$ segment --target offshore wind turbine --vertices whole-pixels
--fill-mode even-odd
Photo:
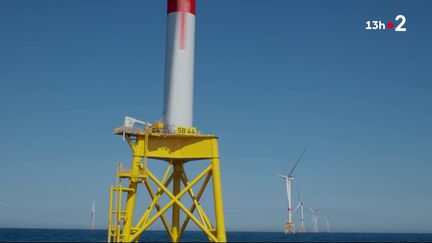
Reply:
[[[295,227],[292,221],[292,213],[293,215],[292,205],[291,188],[292,180],[294,180],[294,178],[292,175],[296,167],[302,158],[306,150],[305,148],[302,153],[295,163],[293,167],[292,167],[287,176],[276,174],[275,175],[280,177],[284,179],[286,184],[287,195],[288,203],[288,221],[285,225],[284,233],[295,233]]]
[[[330,231],[330,219],[328,216],[326,219],[326,232],[329,233]]]
[[[318,213],[319,209],[310,207],[308,208],[310,209],[312,214],[312,218],[313,232],[316,233],[318,232]]]
[[[95,201],[93,201],[91,212],[91,220],[92,220],[91,224],[90,229],[95,229],[95,212],[96,214],[95,207]]]
[[[305,204],[301,197],[300,190],[298,186],[297,190],[298,188],[298,193],[299,203],[295,209],[294,208],[293,215],[300,207],[301,217],[301,223],[300,232],[303,233],[305,232],[304,221],[304,208]]]

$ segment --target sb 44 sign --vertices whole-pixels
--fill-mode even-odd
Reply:
[[[179,126],[177,127],[176,128],[176,134],[179,135],[186,135],[193,136],[197,135],[197,131],[196,128],[192,127],[183,127]]]

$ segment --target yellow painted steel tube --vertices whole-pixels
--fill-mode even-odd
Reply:
[[[218,153],[218,147],[217,140],[213,140],[213,154],[216,156],[211,160],[212,168],[213,187],[214,197],[215,215],[216,221],[216,233],[218,241],[226,242],[226,236],[224,218],[223,202],[222,193],[221,179],[219,162]]]
[[[218,240],[206,227],[206,226],[201,223],[185,206],[178,201],[176,201],[176,202],[183,211],[194,221],[201,230],[205,232],[210,239],[217,242]]]
[[[173,196],[173,195],[149,170],[149,176],[172,200],[170,201],[155,215],[143,226],[139,229],[129,241],[133,241],[134,240],[149,226],[166,211],[182,196],[193,186],[206,174],[212,169],[212,166],[210,165],[203,171],[186,187],[176,196]],[[198,222],[200,225],[199,221]]]
[[[200,189],[197,195],[197,200],[199,201],[211,177],[211,172],[209,172],[204,180],[203,184],[202,184]],[[180,238],[182,234],[183,234],[190,219],[188,216],[184,221],[181,229],[180,236]],[[195,209],[196,205],[194,203],[189,210],[190,211],[193,213]]]
[[[112,212],[113,194],[113,186],[110,187],[110,191],[109,208],[108,229],[108,240],[106,241],[110,242],[111,241],[112,229]]]
[[[136,140],[135,149],[133,149],[134,153],[133,155],[131,172],[132,176],[129,180],[129,188],[134,190],[127,193],[127,197],[126,206],[126,212],[124,221],[123,232],[124,237],[125,241],[131,241],[130,238],[132,234],[132,228],[134,211],[135,207],[136,195],[137,184],[138,182],[137,177],[140,173],[145,146],[144,147],[144,142],[145,138],[142,136],[137,136]]]
[[[210,221],[204,210],[202,208],[193,191],[193,187],[189,190],[189,194],[194,204],[203,223],[204,224],[206,225],[208,229],[212,229],[212,226]],[[184,186],[187,186],[188,182],[188,179],[186,175],[184,169],[182,179]],[[193,213],[192,210],[191,212]]]
[[[132,191],[131,191],[127,193],[126,206],[126,210],[123,227],[123,236],[126,241],[130,241],[128,240],[131,234],[133,220],[134,210],[136,198],[136,193],[137,183],[135,182],[131,182],[128,188],[132,188],[136,190]],[[120,213],[118,214],[121,214],[121,210]]]
[[[146,223],[153,209],[158,202],[160,198],[163,194],[163,191],[160,189],[159,188],[156,194],[156,198],[153,200],[152,201],[150,205],[147,209],[143,215],[140,219],[136,226],[139,228],[143,226],[142,225]],[[173,176],[171,175],[165,183],[165,187],[166,187],[171,183]]]
[[[120,227],[121,222],[121,218],[122,200],[122,189],[121,191],[122,186],[120,185],[118,190],[117,193],[117,214],[116,237],[116,242],[120,242],[121,234],[121,225]]]
[[[158,178],[154,178],[155,183],[159,185],[172,200],[170,202],[177,204],[197,225],[203,231],[214,241],[218,241],[216,237],[186,208],[179,200],[183,194],[184,194],[190,190],[204,175],[208,173],[208,172],[212,167],[211,165],[208,167],[202,172],[187,186],[176,196],[175,196],[156,179]],[[150,176],[153,180],[154,175],[150,175]]]
[[[154,199],[146,211],[141,218],[137,224],[138,227],[141,227],[147,220],[156,203],[157,203],[162,195],[162,190],[159,188],[157,191],[156,195],[156,199]],[[172,166],[172,162],[170,160],[170,163],[167,168],[162,179],[162,183],[164,183],[165,180],[169,173]],[[168,186],[171,181],[173,177],[173,175],[171,175],[165,183],[165,186]]]
[[[161,219],[166,230],[170,237],[172,241],[174,241],[174,237],[169,226],[168,222],[165,217],[164,214],[161,214]],[[155,200],[156,195],[154,193],[148,180],[145,180],[144,182],[147,189],[153,201],[154,200]],[[156,201],[155,206],[158,211],[160,211],[161,210],[160,206]]]
[[[179,229],[180,219],[180,208],[178,204],[173,204],[172,211],[172,232],[174,240],[173,242],[178,242],[179,238],[178,239],[180,227]],[[181,181],[181,176],[182,172],[181,168],[182,164],[182,161],[174,161],[174,169],[173,190],[173,195],[176,196],[178,195],[180,191]],[[180,198],[177,199],[180,201]]]

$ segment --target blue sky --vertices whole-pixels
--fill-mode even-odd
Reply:
[[[305,146],[308,151],[294,173],[304,199],[310,206],[322,208],[321,217],[331,217],[333,231],[378,232],[431,232],[432,192],[431,182],[432,158],[432,68],[431,2],[425,1],[298,1],[219,0],[198,2],[197,10],[195,102],[194,125],[201,130],[219,135],[227,230],[281,231],[286,220],[286,196],[283,182],[268,173],[286,173]],[[4,138],[0,142],[0,227],[89,228],[91,201],[96,200],[97,228],[105,228],[107,223],[108,189],[114,181],[115,162],[130,163],[130,149],[120,138],[112,135],[113,128],[120,125],[125,114],[147,121],[159,120],[162,114],[165,37],[165,1],[5,1],[0,1],[0,132]],[[392,21],[397,14],[405,14],[408,32],[380,31],[365,31],[365,22],[369,20]],[[310,215],[306,213],[306,224],[310,229]],[[208,204],[211,199],[207,196],[202,200]],[[152,229],[162,228],[157,223]]]

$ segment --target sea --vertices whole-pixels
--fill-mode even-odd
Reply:
[[[415,234],[383,233],[300,233],[291,235],[287,235],[282,232],[227,232],[227,240],[230,242],[432,242],[432,234]],[[64,229],[0,229],[0,242],[107,242],[107,230],[86,230]],[[165,231],[147,231],[142,236],[140,242],[170,242]],[[184,234],[181,241],[186,242],[207,242],[208,240],[201,232],[189,231]]]

